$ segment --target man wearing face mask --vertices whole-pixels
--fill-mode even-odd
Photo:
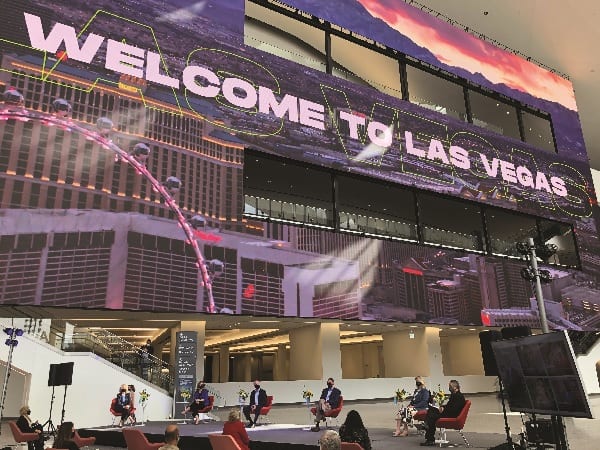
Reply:
[[[248,421],[247,427],[254,427],[260,414],[261,408],[265,406],[267,402],[267,394],[265,390],[260,388],[260,380],[254,380],[254,390],[250,394],[250,401],[249,405],[244,406],[243,411],[244,415]],[[252,420],[250,415],[252,412],[254,415],[254,420]]]
[[[438,408],[429,407],[425,421],[426,432],[425,437],[426,441],[420,444],[422,446],[435,446],[435,440],[436,422],[441,417],[457,418],[464,407],[466,402],[464,396],[460,391],[460,386],[458,380],[450,380],[449,385],[450,396],[446,405]]]
[[[327,383],[327,387],[323,390],[316,408],[315,426],[310,429],[315,432],[320,431],[320,421],[325,419],[325,412],[338,407],[340,402],[341,392],[338,388],[334,387],[334,378],[328,378]]]
[[[115,411],[121,413],[121,419],[119,425],[122,427],[130,416],[131,409],[132,405],[130,393],[128,391],[128,384],[122,384],[119,392],[116,397],[116,401],[114,407]]]

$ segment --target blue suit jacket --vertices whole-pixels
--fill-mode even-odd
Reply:
[[[336,408],[338,407],[340,402],[341,392],[338,388],[334,387],[333,388],[329,398],[328,402],[331,407],[332,408]],[[322,392],[320,399],[326,399],[329,389],[325,388]]]

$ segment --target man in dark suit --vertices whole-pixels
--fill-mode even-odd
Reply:
[[[456,418],[461,412],[465,405],[466,401],[463,394],[460,391],[460,386],[458,380],[450,380],[449,384],[450,398],[445,406],[434,407],[429,406],[425,420],[426,435],[425,436],[426,441],[420,444],[422,446],[435,446],[435,439],[436,423],[439,418],[444,417]]]
[[[315,432],[320,431],[320,421],[325,419],[325,413],[330,410],[338,407],[340,402],[341,392],[338,388],[334,387],[334,378],[328,378],[327,383],[327,387],[323,390],[318,403],[317,402],[316,409],[315,426],[310,429]]]
[[[254,427],[260,414],[261,408],[266,405],[267,401],[267,394],[265,390],[260,388],[260,380],[254,380],[254,390],[250,394],[250,404],[243,407],[243,412],[245,416],[248,421],[248,427]],[[252,420],[250,414],[254,412],[254,421]]]

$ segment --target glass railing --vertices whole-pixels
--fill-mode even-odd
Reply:
[[[144,354],[138,347],[116,335],[102,328],[76,328],[74,332],[65,334],[62,330],[51,327],[50,331],[49,342],[57,348],[67,352],[80,352],[84,351],[91,352],[165,390],[170,393],[174,391],[173,367],[153,355]]]

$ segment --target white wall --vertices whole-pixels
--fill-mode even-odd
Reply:
[[[340,389],[345,400],[373,399],[378,398],[387,398],[391,400],[397,388],[403,388],[410,392],[414,389],[414,376],[399,378],[338,379],[336,379],[336,386]],[[274,395],[274,404],[299,403],[303,401],[301,394],[306,387],[314,393],[317,399],[326,383],[324,378],[323,380],[270,381],[262,381],[261,386],[267,390],[268,395]],[[249,392],[253,387],[250,382],[209,383],[208,387],[217,391],[223,397],[214,399],[217,406],[232,406],[238,404],[238,392],[240,388]],[[462,390],[465,394],[474,393],[495,392],[495,377],[475,376],[461,376],[456,378],[460,381]],[[450,377],[441,375],[428,377],[428,386],[435,389],[439,383],[443,387],[447,387],[447,383]]]
[[[50,364],[55,364],[74,361],[73,386],[68,386],[65,407],[65,420],[74,421],[77,427],[87,427],[111,424],[112,418],[108,408],[121,383],[134,384],[138,393],[145,388],[151,396],[146,409],[146,418],[154,420],[164,420],[172,413],[172,398],[164,391],[148,384],[140,378],[91,353],[65,353],[34,338],[25,335],[18,338],[19,343],[13,353],[13,366],[21,372],[27,373],[30,378],[29,393],[6,404],[4,411],[5,417],[16,417],[21,404],[14,404],[22,398],[27,401],[32,411],[32,417],[42,423],[48,420],[52,388],[47,386],[49,369]],[[55,387],[55,398],[51,421],[57,426],[60,422],[64,391],[64,387]],[[0,360],[7,361],[8,346],[0,345]],[[141,420],[141,407],[135,415]]]

